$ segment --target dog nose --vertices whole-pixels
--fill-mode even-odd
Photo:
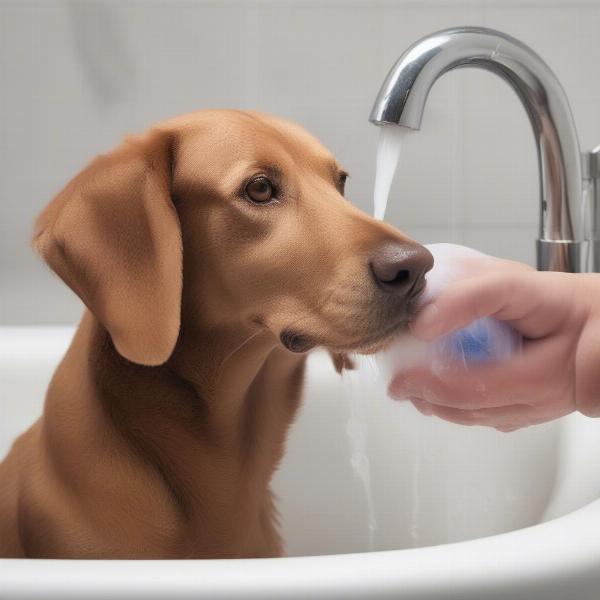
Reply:
[[[377,286],[387,293],[409,297],[421,291],[424,284],[424,276],[433,267],[433,258],[430,252],[420,244],[400,243],[389,243],[377,249],[370,262],[370,267]]]

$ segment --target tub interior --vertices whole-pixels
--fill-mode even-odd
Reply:
[[[543,425],[504,434],[488,428],[459,426],[421,415],[408,403],[387,398],[371,359],[359,358],[357,370],[338,376],[325,352],[316,351],[309,357],[302,408],[288,436],[286,455],[273,479],[288,556],[346,553],[428,546],[492,535],[533,525],[565,514],[600,497],[600,420],[589,419],[577,414]],[[46,385],[75,331],[69,327],[0,328],[0,456],[4,456],[16,435],[25,430],[41,413]],[[369,493],[351,466],[352,446],[346,430],[352,405],[364,433],[370,480]],[[375,529],[369,530],[369,508],[375,517]]]

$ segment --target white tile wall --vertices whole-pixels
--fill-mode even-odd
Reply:
[[[464,221],[466,226],[472,228],[491,226],[530,225],[538,223],[540,209],[539,204],[539,181],[537,156],[532,129],[525,111],[516,95],[506,82],[493,74],[484,71],[472,69],[465,72],[461,121],[462,125],[463,152],[462,156],[463,170],[461,180],[464,196]]]
[[[504,30],[532,46],[557,73],[570,99],[584,150],[600,143],[600,0],[577,1],[443,0],[408,1],[326,0],[175,2],[43,2],[0,0],[0,323],[75,322],[81,305],[58,279],[50,275],[28,249],[31,221],[52,195],[94,155],[111,147],[124,133],[139,130],[164,117],[205,107],[228,106],[266,110],[298,121],[318,136],[351,172],[348,194],[359,207],[370,211],[378,130],[366,121],[377,90],[392,63],[408,44],[436,29],[463,24],[479,24]],[[529,123],[516,97],[504,82],[487,73],[467,70],[446,75],[433,87],[421,130],[409,138],[392,192],[388,220],[423,242],[448,241],[462,242],[497,255],[533,263],[538,214],[538,181],[535,151]]]

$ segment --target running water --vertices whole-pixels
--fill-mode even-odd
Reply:
[[[370,402],[370,394],[364,392],[373,386],[373,381],[367,382],[366,379],[377,366],[373,363],[369,363],[371,367],[371,373],[365,371],[364,365],[355,371],[343,371],[343,381],[345,389],[345,397],[350,399],[350,410],[346,426],[346,431],[350,445],[351,454],[350,461],[354,474],[360,482],[363,488],[367,512],[368,543],[367,551],[375,551],[375,534],[378,528],[372,492],[370,469],[370,463],[367,451],[367,424],[365,410],[365,402]],[[375,376],[370,378],[376,381]]]
[[[402,144],[406,134],[413,130],[393,124],[383,124],[381,128],[377,154],[374,194],[374,218],[378,220],[384,219],[389,194],[391,186],[400,156]]]
[[[392,182],[399,162],[403,141],[408,133],[413,130],[394,124],[385,124],[381,126],[379,143],[377,153],[374,193],[374,218],[378,220],[384,219]],[[420,487],[422,451],[421,436],[417,435],[415,450],[415,459],[412,470],[411,493],[412,503],[410,533],[413,547],[418,547],[420,542]],[[368,463],[368,457],[364,456],[364,460]]]
[[[350,399],[350,410],[346,427],[346,431],[351,449],[351,465],[355,475],[363,487],[367,511],[368,543],[368,551],[375,550],[375,534],[378,527],[372,490],[369,459],[367,451],[367,425],[365,408],[372,397],[371,392],[381,378],[377,364],[371,360],[353,372],[344,371],[345,396]],[[389,193],[399,159],[403,140],[409,129],[392,124],[382,126],[377,154],[374,196],[374,219],[384,220]],[[420,530],[419,508],[420,448],[419,446],[413,471],[412,492],[413,503],[410,533],[414,547],[419,544]],[[364,367],[370,365],[367,374]]]

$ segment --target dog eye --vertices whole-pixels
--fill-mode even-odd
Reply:
[[[274,197],[274,187],[270,180],[265,177],[257,177],[248,183],[245,189],[246,193],[251,200],[256,203],[263,204],[268,202]]]

